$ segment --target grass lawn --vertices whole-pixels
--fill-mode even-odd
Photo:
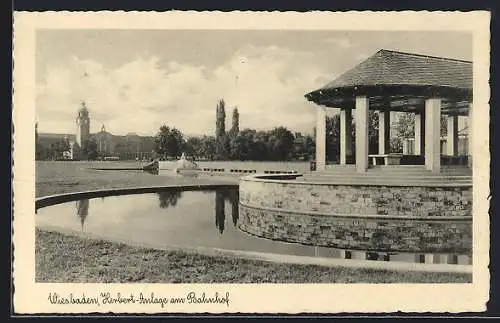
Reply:
[[[52,282],[125,283],[129,282],[152,283],[413,283],[471,283],[472,274],[403,272],[337,267],[336,268],[308,265],[280,264],[262,261],[241,259],[224,256],[207,256],[189,252],[156,250],[134,247],[122,244],[84,238],[52,232],[36,230],[36,282]],[[218,177],[191,178],[168,178],[135,172],[115,171],[98,171],[86,169],[91,165],[86,163],[68,162],[36,162],[36,195],[40,196],[103,188],[112,188],[183,183],[187,184],[220,182],[235,183],[235,179]],[[131,167],[127,165],[119,163],[118,167]]]
[[[216,257],[178,251],[155,250],[133,247],[122,244],[71,236],[58,233],[36,230],[36,278],[38,282],[67,282],[122,283],[138,282],[143,283],[353,283],[357,282],[388,283],[413,282],[431,283],[462,282],[470,282],[470,275],[464,274],[395,272],[379,270],[348,268],[339,267],[335,268],[307,265],[280,264],[253,260],[237,259],[220,255]]]

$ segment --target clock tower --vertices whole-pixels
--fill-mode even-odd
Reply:
[[[81,148],[83,143],[84,142],[89,138],[90,130],[90,123],[89,112],[86,106],[85,102],[81,102],[81,107],[78,112],[78,115],[76,119],[77,130],[76,133],[76,142]]]

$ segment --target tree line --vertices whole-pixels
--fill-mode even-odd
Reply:
[[[270,161],[293,160],[309,160],[314,159],[315,151],[315,144],[313,135],[297,133],[293,133],[285,127],[277,127],[271,130],[265,131],[259,131],[247,128],[240,131],[235,136],[217,141],[216,136],[211,136],[205,135],[186,138],[180,131],[174,127],[163,125],[158,132],[155,138],[156,146],[156,152],[162,157],[169,159],[174,159],[179,157],[183,152],[197,160],[237,160],[241,161],[250,160],[263,160]]]
[[[293,133],[285,127],[281,126],[268,130],[259,130],[247,128],[240,130],[239,123],[239,113],[237,107],[233,107],[232,118],[232,126],[227,132],[225,128],[226,120],[226,103],[222,98],[216,105],[216,130],[214,136],[201,136],[185,138],[181,131],[176,128],[165,125],[161,126],[155,137],[156,151],[162,157],[175,159],[183,152],[196,159],[211,160],[237,160],[241,161],[252,160],[280,161],[285,160],[309,160],[314,159],[315,151],[315,144],[313,135],[298,133]]]
[[[313,134],[303,134],[299,132],[294,133],[282,125],[269,130],[259,130],[248,128],[239,131],[239,115],[237,108],[233,108],[233,120],[230,131],[225,131],[225,100],[220,100],[217,105],[216,112],[216,132],[214,136],[205,135],[185,138],[181,131],[173,127],[162,125],[155,138],[156,151],[159,155],[174,159],[180,156],[183,152],[197,160],[224,160],[247,161],[257,160],[262,161],[285,161],[302,160],[307,161],[315,159],[315,140],[316,128],[313,129]],[[393,121],[393,125],[395,134],[391,137],[389,152],[402,152],[403,140],[414,137],[414,114],[404,112]],[[332,162],[338,162],[340,158],[340,114],[326,117],[326,160]],[[369,153],[374,154],[378,153],[379,128],[378,115],[375,111],[369,111]],[[441,119],[441,135],[446,135],[446,118],[444,115]],[[352,125],[352,139],[355,143],[356,129],[354,119]]]
[[[239,123],[239,113],[237,107],[233,107],[232,118],[232,125],[228,132],[225,128],[226,109],[226,102],[222,99],[216,105],[216,130],[214,135],[209,135],[186,137],[179,129],[165,124],[161,126],[154,138],[154,151],[157,158],[177,159],[183,152],[197,160],[274,161],[315,160],[315,127],[312,134],[294,133],[282,125],[269,130],[259,130],[248,128],[240,130]],[[395,135],[390,138],[390,152],[402,152],[403,140],[414,136],[414,114],[406,113],[400,115],[394,122]],[[326,118],[326,155],[327,161],[338,162],[340,154],[340,116],[337,114]],[[36,159],[57,159],[70,150],[69,142],[65,138],[45,148],[39,144],[37,131],[35,128],[36,144]],[[373,111],[369,111],[369,154],[378,153],[378,114]],[[95,138],[88,138],[75,153],[85,159],[96,159],[99,153]],[[446,135],[446,117],[442,116],[441,121],[441,135]],[[355,124],[353,120],[352,129],[352,140],[355,141]]]

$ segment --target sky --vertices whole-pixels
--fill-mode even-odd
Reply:
[[[237,107],[240,114],[240,129],[251,128],[263,130],[282,125],[295,132],[313,133],[317,105],[306,100],[303,95],[324,85],[379,50],[384,49],[467,60],[472,60],[472,37],[470,33],[447,32],[314,31],[244,30],[54,30],[37,30],[36,41],[36,116],[39,132],[74,133],[76,129],[75,120],[81,102],[85,100],[90,112],[92,133],[99,131],[104,123],[107,131],[117,135],[132,133],[143,135],[154,135],[162,124],[176,127],[187,135],[213,135],[215,131],[215,115],[217,102],[222,98],[226,103],[226,128],[230,127],[233,107]]]

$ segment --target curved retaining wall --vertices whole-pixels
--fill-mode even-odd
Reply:
[[[278,240],[347,249],[411,252],[439,252],[470,253],[472,249],[472,185],[442,186],[412,186],[342,185],[283,180],[278,176],[256,176],[244,177],[240,182],[240,213],[238,225],[241,230],[262,237]]]
[[[238,185],[224,184],[198,184],[194,185],[174,184],[173,185],[153,186],[141,187],[119,188],[104,189],[100,190],[84,191],[44,196],[35,199],[35,209],[37,209],[53,205],[77,200],[87,198],[97,198],[101,197],[125,195],[140,194],[161,192],[166,190],[183,191],[207,190],[221,188],[236,188]]]

